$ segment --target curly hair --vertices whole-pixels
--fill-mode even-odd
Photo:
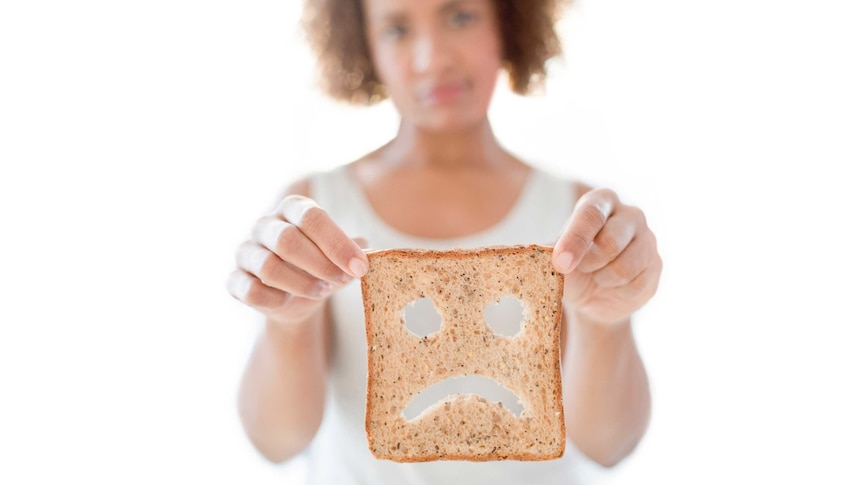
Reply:
[[[388,96],[374,69],[365,34],[362,0],[305,0],[302,23],[309,44],[316,56],[323,88],[326,93],[337,100],[369,105],[377,103]],[[546,77],[546,61],[562,53],[561,43],[554,27],[564,6],[572,0],[494,0],[503,47],[503,67],[508,72],[510,87],[515,93],[526,94],[543,84]]]

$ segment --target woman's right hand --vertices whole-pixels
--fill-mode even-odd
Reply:
[[[290,324],[304,321],[321,308],[329,295],[353,279],[363,276],[368,271],[368,260],[357,242],[347,236],[313,200],[300,195],[291,195],[283,199],[275,213],[257,220],[250,240],[241,244],[236,253],[237,270],[228,277],[227,287],[232,296],[260,311],[269,319],[278,323]]]

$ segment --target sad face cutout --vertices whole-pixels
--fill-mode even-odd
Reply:
[[[370,269],[362,281],[368,344],[368,381],[366,407],[366,429],[370,450],[376,457],[398,461],[421,461],[452,459],[483,461],[501,459],[540,460],[561,457],[566,442],[560,383],[559,338],[561,316],[562,276],[554,271],[550,261],[551,249],[539,246],[513,247],[448,251],[391,250],[369,253]],[[487,317],[495,311],[508,315],[508,328],[492,328]],[[411,304],[424,305],[424,317],[411,317]],[[439,314],[439,329],[434,325],[435,314]]]

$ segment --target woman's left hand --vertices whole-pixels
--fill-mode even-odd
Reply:
[[[564,304],[568,310],[574,309],[579,320],[610,325],[627,321],[631,314],[645,304],[656,292],[662,269],[662,261],[657,251],[656,238],[647,225],[643,212],[638,208],[622,204],[614,192],[607,189],[594,189],[581,196],[565,229],[554,247],[553,262],[556,270],[565,275]]]

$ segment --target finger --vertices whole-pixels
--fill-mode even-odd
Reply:
[[[580,263],[596,236],[604,226],[609,217],[613,214],[618,202],[616,194],[608,189],[597,189],[589,192],[581,197],[576,205],[567,227],[555,246],[553,256],[553,260],[556,270],[564,274],[569,273]]]
[[[287,301],[288,295],[281,291],[265,285],[255,277],[241,270],[236,270],[228,276],[227,287],[230,294],[235,298],[242,302],[254,307],[266,309],[275,309],[281,307]]]
[[[280,213],[286,221],[299,228],[321,250],[323,254],[343,271],[357,278],[362,276],[368,271],[368,263],[367,258],[361,248],[340,229],[323,209],[318,206],[313,200],[302,196],[294,195],[286,197],[280,207]]]
[[[634,238],[631,242],[616,258],[600,269],[592,273],[591,278],[598,286],[606,288],[620,287],[628,284],[635,280],[648,266],[656,256],[654,243],[648,233]]]
[[[625,217],[623,211],[619,210],[609,218],[604,226],[595,237],[592,243],[583,258],[577,266],[579,271],[589,273],[599,270],[618,257],[634,239],[638,226],[636,221],[631,217]]]
[[[236,257],[237,266],[259,279],[263,284],[289,294],[312,299],[319,299],[324,298],[331,294],[334,288],[332,283],[316,278],[286,262],[269,250],[253,242],[246,242],[238,249]]]
[[[656,256],[648,265],[647,268],[626,285],[620,286],[613,289],[619,299],[629,301],[639,300],[644,303],[654,296],[657,290],[662,269],[663,263],[660,257]]]
[[[352,276],[343,271],[324,255],[320,248],[303,233],[300,228],[279,218],[271,217],[264,217],[259,220],[254,228],[252,240],[270,251],[286,262],[316,278],[335,284],[340,284],[350,280]]]

